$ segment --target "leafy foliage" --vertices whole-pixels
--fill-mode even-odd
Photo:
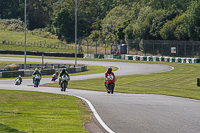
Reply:
[[[94,39],[140,39],[138,40],[147,39],[154,39],[158,40],[162,39],[177,40],[200,40],[200,4],[199,0],[151,0],[82,0],[78,0],[78,38],[88,37]],[[33,30],[39,28],[43,28],[47,27],[48,31],[58,35],[59,39],[68,41],[66,42],[74,41],[75,6],[75,0],[28,0],[27,3],[27,11],[28,29]],[[0,0],[0,19],[17,19],[24,20],[24,0]]]
[[[0,19],[0,27],[1,29],[5,29],[11,31],[23,31],[24,29],[24,24],[21,20],[17,19]]]

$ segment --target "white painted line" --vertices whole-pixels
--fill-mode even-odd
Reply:
[[[82,97],[74,95],[70,95],[73,96],[80,98],[86,102],[90,108],[94,115],[98,121],[107,132],[112,133],[116,133],[110,129],[103,121],[99,115],[90,101]]]

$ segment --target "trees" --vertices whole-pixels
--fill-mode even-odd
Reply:
[[[17,19],[18,18],[22,18],[24,10],[23,11],[24,4],[23,0],[1,0],[0,3],[0,18],[3,19],[9,19],[13,18]]]
[[[188,34],[187,30],[182,26],[184,25],[188,22],[186,22],[187,18],[187,14],[184,13],[184,14],[178,16],[172,20],[167,21],[164,25],[160,31],[160,32],[162,39],[167,40],[187,40],[188,38]]]
[[[122,24],[126,24],[127,20],[129,20],[131,18],[131,14],[129,14],[129,11],[127,6],[122,5],[117,7],[116,7],[111,10],[103,20],[102,25],[102,33],[106,38],[110,38],[115,39],[121,37],[121,39],[125,38],[123,36],[119,36],[121,33],[122,35],[122,29],[124,29],[124,25]]]
[[[97,38],[102,39],[106,38],[113,39],[119,38],[120,39],[155,39],[157,40],[164,39],[193,40],[200,40],[200,4],[199,0],[151,0],[78,0],[78,38],[85,37]],[[75,0],[27,0],[27,16],[28,28],[31,30],[38,28],[45,28],[58,35],[61,40],[74,41],[75,4]],[[24,0],[0,0],[0,18],[3,19],[12,19],[11,18],[24,20]]]
[[[188,18],[188,25],[186,22],[185,24],[189,30],[189,37],[193,40],[198,40],[199,42],[200,38],[200,15],[199,17],[200,11],[200,2],[198,1],[193,1],[189,7],[187,11],[188,15],[189,13]]]
[[[44,28],[50,25],[51,25],[51,15],[53,11],[52,7],[53,1],[51,0],[29,0],[27,4],[27,16],[28,28],[31,30],[38,28]]]
[[[56,31],[55,31],[58,36],[58,39],[65,40],[68,42],[69,41],[70,41],[75,38],[74,35],[75,31],[74,33],[74,26],[75,28],[74,23],[74,17],[71,16],[67,8],[62,8],[60,12],[59,12],[55,18],[54,23],[53,23],[56,28]]]

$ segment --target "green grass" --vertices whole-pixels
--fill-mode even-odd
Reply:
[[[148,94],[157,94],[174,96],[181,97],[196,99],[200,99],[200,89],[197,85],[197,78],[199,78],[200,77],[199,72],[200,68],[200,64],[191,64],[169,63],[165,63],[163,62],[162,64],[173,66],[175,69],[171,71],[160,73],[151,74],[145,75],[141,75],[121,76],[117,76],[117,78],[115,92],[126,93]],[[86,90],[105,91],[104,84],[104,79],[102,78],[100,79],[93,79],[77,81],[71,81],[70,84],[70,88],[82,89]],[[49,86],[60,87],[56,84],[50,84],[52,85],[47,85]]]
[[[21,131],[8,126],[0,123],[0,132],[3,133],[26,133]]]
[[[65,45],[62,42],[56,39],[52,39],[46,38],[41,37],[30,34],[27,34],[27,51],[31,51],[48,52],[59,52],[70,53],[74,53],[75,49],[69,48],[70,49],[56,48],[39,47],[37,46],[29,46],[28,42],[29,43],[33,43],[50,44],[58,44]],[[4,40],[8,41],[17,42],[24,42],[24,33],[22,32],[17,32],[4,30],[0,30],[0,41]],[[0,50],[5,50],[20,51],[24,51],[24,43],[21,47],[21,43],[20,45],[6,45],[1,43],[3,42],[0,42]]]
[[[117,92],[128,93],[154,94],[170,95],[173,96],[183,97],[195,99],[199,99],[200,101],[200,89],[197,85],[197,78],[200,78],[200,73],[199,75],[200,68],[200,64],[185,64],[179,63],[157,62],[135,61],[127,60],[113,60],[93,59],[79,59],[82,60],[98,61],[119,62],[142,63],[159,64],[174,66],[175,69],[172,71],[166,72],[147,75],[142,75],[122,76],[118,76],[117,79],[115,91]],[[105,91],[104,84],[103,85],[104,80],[103,78],[101,79],[95,79],[76,81],[71,81],[69,87],[72,88],[101,91]],[[47,85],[49,86],[60,87],[56,84],[50,84],[52,85]],[[73,59],[71,58],[58,58],[56,59]],[[57,58],[53,57],[55,59]],[[50,57],[45,57],[48,58]]]
[[[4,30],[0,30],[0,35],[1,39],[0,40],[15,41],[20,42],[24,42],[24,33],[22,32],[17,32]],[[44,44],[46,43],[47,44],[59,44],[62,42],[58,41],[60,40],[54,39],[45,38],[37,36],[27,33],[27,42],[34,43],[34,42],[36,43],[40,43],[40,42]]]
[[[14,129],[13,133],[18,133],[17,130],[20,130],[24,132],[37,133],[37,132],[52,133],[65,133],[63,132],[70,133],[72,132],[77,133],[87,133],[83,125],[86,122],[90,120],[90,115],[84,103],[80,99],[70,96],[53,94],[37,92],[15,91],[0,90],[0,124],[0,131],[2,133],[6,133],[10,131],[8,130]]]
[[[40,37],[35,35],[33,35],[29,32],[27,32],[26,40],[27,44],[27,51],[31,51],[46,52],[56,52],[69,53],[73,53],[75,52],[75,48],[70,47],[76,45],[74,43],[71,45],[64,44],[64,43],[57,39],[53,39]],[[24,42],[25,38],[24,39],[24,34],[23,32],[19,32],[4,30],[0,29],[0,50],[5,50],[20,51],[24,51],[24,44],[21,44],[21,42]],[[50,48],[44,47],[30,46],[29,42],[30,43],[47,44],[58,44],[63,46],[64,45],[68,47],[69,45],[69,48],[65,49],[61,48]],[[20,42],[20,44],[18,45],[8,45],[2,44],[2,40],[10,41],[15,42]],[[87,50],[86,46],[84,46],[83,45],[82,50],[85,54],[87,51]],[[101,50],[99,51],[104,52],[104,45],[103,47],[99,47],[98,45],[98,50]],[[90,46],[90,52],[95,53],[95,47],[91,48]],[[111,48],[106,48],[109,49]]]
[[[52,48],[43,47],[31,46],[27,46],[26,49],[27,51],[31,51],[44,52],[50,52],[65,53],[74,53],[75,50],[73,49],[62,49],[58,48],[60,49]],[[0,45],[0,50],[4,50],[19,51],[24,51],[24,46],[9,45],[1,44]]]

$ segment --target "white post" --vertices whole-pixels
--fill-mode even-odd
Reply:
[[[25,18],[24,19],[25,23],[24,21],[25,25],[25,37],[24,48],[25,46],[24,53],[24,59],[25,57],[24,62],[24,70],[26,70],[26,0],[25,1]]]
[[[75,7],[76,5],[75,10],[75,66],[77,66],[77,0],[75,0]]]

